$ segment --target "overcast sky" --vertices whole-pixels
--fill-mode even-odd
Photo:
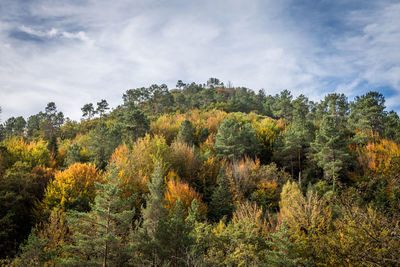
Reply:
[[[122,95],[127,89],[165,83],[172,89],[178,81],[203,83],[210,77],[216,77],[225,82],[231,81],[234,86],[244,86],[257,91],[262,87],[269,95],[288,88],[295,95],[302,93],[314,100],[322,99],[329,92],[344,92],[350,99],[373,89],[385,94],[389,109],[400,110],[400,1],[379,0],[312,0],[308,1],[296,0],[190,1],[158,0],[114,0],[34,1],[0,0],[0,103],[3,121],[10,116],[28,116],[42,111],[48,102],[53,101],[64,114],[73,119],[79,119],[81,115],[80,109],[84,104],[106,99],[113,108],[122,102]]]

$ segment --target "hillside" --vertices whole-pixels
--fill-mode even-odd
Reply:
[[[105,99],[83,105],[81,122],[69,120],[52,101],[42,111],[27,118],[19,117],[6,118],[0,127],[0,263],[11,266],[264,266],[400,266],[400,119],[397,113],[386,109],[384,96],[380,92],[371,91],[350,101],[344,94],[329,94],[319,102],[310,101],[304,94],[294,97],[288,89],[274,96],[264,91],[255,92],[249,88],[227,86],[214,77],[203,84],[178,82],[175,88],[170,90],[165,84],[126,90],[119,106],[111,108]]]

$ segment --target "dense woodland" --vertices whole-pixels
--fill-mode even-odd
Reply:
[[[12,266],[400,266],[400,119],[396,112],[386,110],[383,94],[373,91],[357,97],[352,102],[343,94],[329,94],[319,102],[311,102],[304,94],[294,98],[288,89],[276,95],[269,95],[263,90],[256,92],[243,87],[226,86],[216,78],[211,78],[204,84],[178,82],[175,89],[160,85],[127,90],[122,97],[121,105],[111,109],[106,100],[83,105],[81,122],[70,120],[51,101],[42,111],[27,118],[19,117],[3,118],[0,132],[0,263]]]

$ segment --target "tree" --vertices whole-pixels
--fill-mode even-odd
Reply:
[[[308,105],[308,100],[305,96],[301,95],[293,102],[293,118],[292,122],[281,135],[281,146],[277,148],[278,157],[285,159],[288,163],[293,179],[294,177],[294,170],[297,170],[299,184],[301,187],[302,176],[306,154],[314,137],[314,125],[308,120],[307,115],[309,114]]]
[[[128,102],[123,108],[122,113],[120,117],[121,124],[124,131],[125,138],[132,142],[136,141],[139,137],[143,137],[148,132],[150,128],[150,124],[149,120],[143,111],[138,108],[133,102]]]
[[[45,109],[45,113],[43,115],[43,119],[40,124],[40,128],[42,128],[44,132],[46,140],[48,140],[49,141],[48,146],[49,151],[50,151],[54,158],[55,158],[58,149],[57,148],[57,137],[58,131],[60,127],[64,122],[64,114],[61,112],[57,112],[57,108],[54,102],[49,102],[46,107]]]
[[[307,191],[307,193],[304,197],[298,185],[294,182],[289,181],[282,187],[280,206],[280,218],[287,228],[287,233],[295,245],[291,253],[299,253],[304,261],[311,261],[308,265],[314,266],[316,262],[325,261],[327,257],[324,253],[324,236],[326,232],[328,232],[332,222],[332,215],[331,208],[328,204],[327,199],[322,198],[310,188]]]
[[[178,80],[176,86],[176,88],[181,89],[187,85],[183,83],[182,80]]]
[[[278,118],[282,118],[286,121],[290,121],[292,118],[293,107],[292,104],[292,98],[293,98],[290,91],[289,90],[285,90],[275,96],[275,100],[272,106],[272,109],[274,117]]]
[[[341,122],[342,123],[346,123],[349,111],[349,104],[346,96],[343,94],[331,93],[333,94],[328,94],[325,98],[316,108],[316,114],[317,120],[322,120],[324,115],[329,115],[333,116],[336,120]]]
[[[105,184],[96,183],[97,193],[94,203],[91,207],[91,211],[87,213],[85,212],[72,211],[67,214],[67,220],[73,233],[72,237],[73,241],[72,245],[67,246],[66,250],[71,257],[63,258],[63,263],[70,266],[81,266],[102,265],[103,267],[110,266],[127,266],[129,259],[129,249],[131,240],[131,227],[132,221],[135,211],[131,209],[132,199],[122,199],[120,196],[121,192],[116,168],[111,167],[107,176]]]
[[[89,104],[86,104],[81,108],[82,112],[82,116],[85,117],[87,117],[88,120],[91,120],[94,114],[95,114],[94,107],[92,103],[87,103]]]
[[[317,133],[315,141],[311,145],[312,151],[311,157],[316,161],[317,165],[323,169],[325,179],[333,182],[333,187],[335,190],[335,183],[341,172],[347,164],[350,157],[347,146],[347,142],[340,122],[331,115],[325,115],[320,126],[320,128]]]
[[[46,190],[43,205],[46,210],[50,211],[56,207],[63,208],[64,210],[68,210],[72,209],[80,211],[88,211],[90,207],[89,203],[93,202],[95,195],[95,182],[101,182],[102,180],[94,165],[90,164],[75,163],[63,171],[59,171],[55,176],[55,180],[51,181]]]
[[[160,218],[166,216],[166,210],[164,206],[164,194],[165,190],[162,170],[162,166],[159,162],[154,170],[153,176],[151,180],[148,184],[149,194],[146,200],[146,208],[142,211],[143,217],[143,226],[149,234],[149,235],[154,237],[154,234],[157,230],[158,222]]]
[[[228,220],[231,218],[234,209],[233,200],[233,196],[230,190],[229,186],[229,182],[226,178],[224,171],[221,169],[218,180],[217,185],[211,197],[211,201],[209,205],[208,216],[212,221],[217,222],[225,216],[226,216]]]
[[[307,266],[307,262],[302,259],[299,253],[296,253],[295,248],[296,246],[294,242],[290,240],[287,227],[285,223],[281,223],[279,227],[277,232],[270,234],[270,240],[266,241],[269,248],[266,252],[266,262],[268,262],[269,266],[291,266],[295,267],[296,266],[303,265]]]
[[[384,138],[393,140],[399,143],[400,141],[400,119],[398,115],[395,111],[391,110],[387,115],[384,122],[383,136]]]
[[[194,133],[195,129],[193,128],[192,123],[188,120],[184,120],[181,124],[179,128],[178,137],[179,140],[189,145],[193,145],[194,137]]]
[[[184,211],[187,215],[192,203],[196,198],[196,202],[199,207],[198,212],[199,210],[201,216],[204,218],[207,212],[207,209],[205,205],[201,200],[200,195],[187,184],[172,180],[168,181],[164,198],[165,202],[165,207],[172,211],[176,206],[176,202],[180,201],[180,206]]]
[[[103,99],[99,102],[97,102],[97,107],[96,112],[99,113],[100,117],[100,118],[104,115],[107,110],[109,110],[109,105],[105,99]]]
[[[229,160],[238,159],[246,155],[253,157],[256,156],[259,150],[259,143],[257,137],[253,128],[248,123],[243,125],[239,124],[234,118],[223,121],[219,128],[215,141],[214,148],[220,158],[225,157],[229,159]]]
[[[20,162],[16,162],[13,166],[6,171],[0,182],[0,258],[11,257],[15,255],[19,245],[24,239],[28,237],[30,230],[34,223],[34,211],[35,204],[39,197],[35,193],[37,185],[30,172],[30,166],[26,163]]]
[[[27,127],[27,133],[28,137],[36,137],[40,135],[40,125],[41,123],[44,119],[44,113],[40,112],[39,114],[33,115],[28,118]]]
[[[385,99],[383,95],[375,91],[371,91],[357,98],[356,96],[356,101],[352,104],[350,117],[352,121],[358,128],[363,130],[367,129],[371,131],[372,138],[374,143],[376,142],[376,137],[382,130],[382,128],[386,114],[385,110]]]
[[[223,86],[223,82],[221,82],[218,78],[214,78],[212,77],[208,79],[207,82],[207,86],[214,88],[213,87]]]
[[[121,133],[123,126],[118,123],[112,124],[108,124],[104,121],[100,121],[92,131],[90,132],[89,137],[90,137],[88,145],[92,153],[92,160],[95,165],[100,169],[104,170],[108,163],[112,154],[114,151],[122,141],[122,133]]]
[[[81,160],[81,152],[82,148],[76,143],[72,144],[74,145],[69,146],[67,150],[67,154],[65,159],[65,163],[68,167],[69,166],[73,164],[76,162],[80,162]]]
[[[165,229],[164,227],[167,219],[168,213],[167,209],[164,206],[164,182],[161,163],[158,163],[154,170],[153,176],[151,180],[148,184],[149,193],[146,200],[146,207],[142,210],[143,222],[137,233],[137,240],[139,240],[138,244],[136,244],[136,249],[138,254],[136,257],[142,265],[159,266],[163,260],[166,248],[161,245],[159,239],[160,236]]]
[[[25,129],[26,123],[25,119],[21,116],[17,117],[10,117],[4,124],[5,135],[8,136],[10,136],[23,135]]]

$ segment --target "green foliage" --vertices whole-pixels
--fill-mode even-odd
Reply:
[[[90,104],[85,104],[81,109],[82,113],[82,117],[85,118],[85,117],[89,120],[91,120],[95,113],[94,107],[92,103],[88,103]]]
[[[81,162],[81,151],[82,149],[78,144],[74,143],[74,144],[68,147],[66,156],[65,163],[67,166],[71,165],[76,162]]]
[[[178,136],[178,140],[179,140],[189,145],[193,145],[194,137],[194,133],[195,129],[193,128],[192,123],[188,120],[184,120],[181,124],[179,128]]]
[[[221,169],[218,180],[217,186],[214,191],[211,197],[211,201],[209,205],[208,216],[211,221],[217,222],[225,216],[229,220],[231,217],[234,209],[233,200],[233,196],[230,190],[229,186],[229,182],[226,178],[224,171]]]
[[[73,243],[65,247],[67,257],[61,259],[62,263],[71,266],[90,266],[94,265],[127,266],[129,259],[129,253],[131,238],[131,224],[135,211],[131,209],[132,199],[123,199],[120,197],[121,191],[119,185],[117,173],[115,168],[110,167],[108,176],[106,177],[107,183],[101,184],[96,182],[97,194],[94,203],[91,207],[91,211],[87,213],[85,212],[72,211],[67,214],[67,220],[70,228],[73,233],[72,237]]]
[[[259,143],[256,135],[253,128],[248,124],[241,125],[234,119],[228,119],[223,121],[219,128],[218,132],[215,139],[214,149],[219,157],[225,157],[231,160],[234,159],[238,159],[246,155],[253,157],[256,156],[259,150]]]
[[[89,142],[88,146],[92,153],[92,160],[95,165],[99,168],[103,170],[105,169],[109,161],[111,156],[115,149],[120,144],[122,140],[121,131],[121,125],[117,124],[107,124],[104,122],[99,122],[93,131],[92,130],[89,136]]]
[[[384,123],[384,118],[386,114],[384,110],[385,108],[385,100],[382,94],[374,91],[370,91],[364,95],[356,97],[356,101],[352,105],[350,118],[354,125],[358,128],[364,130],[366,129],[371,131],[372,138],[374,143],[376,142],[376,138],[382,130]]]
[[[150,123],[147,117],[144,112],[137,107],[133,102],[128,102],[122,109],[122,113],[119,118],[124,134],[124,138],[129,141],[134,142],[140,137],[144,137],[148,131],[150,127]]]
[[[32,226],[34,225],[34,212],[35,204],[41,197],[40,192],[36,195],[37,181],[32,176],[30,172],[30,166],[26,163],[20,162],[16,162],[13,166],[6,171],[3,177],[0,177],[0,258],[3,258],[7,256],[14,256],[16,253],[19,245],[28,235]]]
[[[342,129],[340,121],[335,119],[332,115],[325,115],[319,130],[316,135],[316,139],[311,145],[313,152],[311,156],[324,171],[324,177],[335,185],[336,180],[340,177],[341,171],[343,171],[350,157],[343,129]]]

